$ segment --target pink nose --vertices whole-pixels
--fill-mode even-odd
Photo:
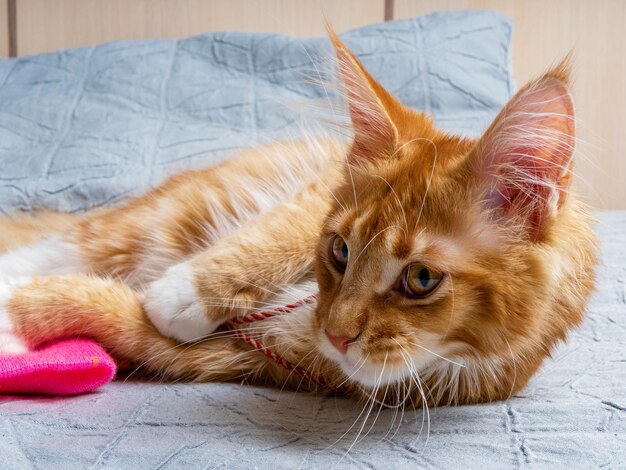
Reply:
[[[346,336],[336,336],[328,332],[328,330],[325,330],[325,333],[329,340],[337,350],[341,352],[342,354],[346,354],[348,349],[349,343],[353,339]]]

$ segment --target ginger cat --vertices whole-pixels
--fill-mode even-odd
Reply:
[[[268,347],[331,387],[353,397],[414,406],[473,403],[505,398],[525,385],[559,340],[581,322],[588,297],[593,290],[597,243],[584,207],[570,192],[574,137],[574,107],[568,90],[569,72],[566,61],[523,88],[509,102],[479,140],[461,138],[437,130],[429,117],[403,106],[366,72],[354,55],[331,33],[347,97],[354,133],[353,142],[314,141],[277,145],[244,153],[218,167],[180,174],[148,193],[125,204],[76,219],[57,215],[2,221],[5,248],[19,236],[43,238],[0,255],[0,353],[18,353],[51,339],[79,334],[94,338],[115,356],[168,379],[204,381],[246,381],[305,389],[320,389],[251,348],[221,325],[247,311],[277,306],[319,292],[316,302],[245,328]]]

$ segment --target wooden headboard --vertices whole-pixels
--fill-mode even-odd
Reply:
[[[339,31],[375,22],[410,17],[441,10],[488,9],[504,13],[514,21],[513,62],[516,81],[520,84],[537,75],[572,49],[575,55],[575,95],[578,117],[579,154],[576,168],[578,190],[593,207],[605,209],[626,209],[626,157],[621,157],[621,149],[626,148],[626,36],[622,31],[626,21],[626,1],[620,0],[294,0],[0,0],[0,56],[20,56],[70,47],[85,46],[110,40],[183,37],[208,31],[229,30],[275,32],[303,36],[324,35],[323,13]]]

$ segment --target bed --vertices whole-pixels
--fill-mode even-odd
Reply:
[[[507,400],[483,405],[400,412],[389,409],[374,412],[366,422],[357,404],[331,395],[314,395],[236,384],[167,384],[125,375],[95,392],[70,398],[0,397],[0,452],[2,468],[348,468],[555,468],[625,468],[626,462],[626,298],[624,287],[626,276],[626,212],[601,212],[596,227],[603,243],[598,285],[584,324],[520,393]],[[114,204],[148,189],[178,170],[215,164],[239,149],[277,138],[295,138],[312,125],[303,110],[337,106],[333,90],[312,82],[327,79],[329,46],[325,39],[299,39],[275,35],[213,33],[183,40],[120,42],[17,59],[0,60],[0,210],[6,214],[45,208],[73,212]],[[483,130],[514,90],[510,64],[511,25],[506,18],[491,12],[470,11],[433,15],[360,28],[341,35],[375,77],[408,105],[435,115],[439,127],[473,136]]]

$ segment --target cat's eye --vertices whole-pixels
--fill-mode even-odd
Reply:
[[[433,293],[440,284],[444,276],[444,274],[419,263],[409,265],[404,271],[400,279],[397,291],[410,298],[423,298]]]
[[[349,252],[348,246],[344,239],[337,234],[332,240],[330,246],[330,252],[332,260],[334,265],[340,272],[344,272],[348,264]]]

